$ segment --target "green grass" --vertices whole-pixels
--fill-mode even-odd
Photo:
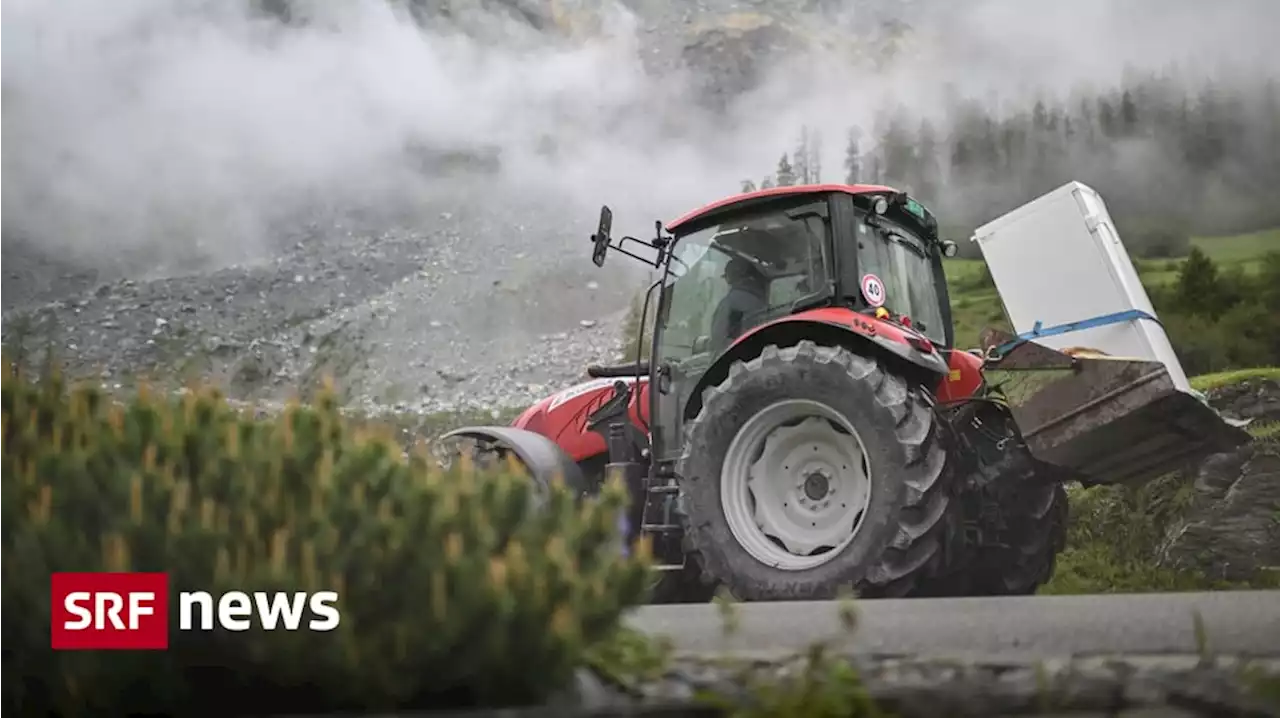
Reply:
[[[1248,433],[1256,440],[1273,440],[1280,439],[1280,421],[1265,421],[1252,424],[1247,428]]]
[[[944,268],[947,279],[951,286],[962,286],[971,282],[976,282],[983,265],[982,259],[949,259],[944,261]]]
[[[948,282],[957,347],[976,349],[980,332],[987,327],[993,327],[1010,330],[998,294],[989,282],[983,281],[984,263],[976,259],[955,259],[945,261],[944,267]]]
[[[1262,367],[1227,371],[1198,376],[1190,379],[1191,386],[1198,391],[1207,391],[1250,380],[1268,380],[1280,382],[1280,367]]]
[[[1224,272],[1241,271],[1246,274],[1254,274],[1259,267],[1261,258],[1267,251],[1280,251],[1280,228],[1240,235],[1191,238],[1191,245],[1200,249]],[[1177,257],[1165,259],[1134,258],[1134,262],[1146,287],[1170,283],[1176,277],[1184,258]]]
[[[965,349],[978,348],[980,334],[985,328],[992,327],[1012,331],[998,297],[995,292],[985,292],[972,294],[953,301],[953,321],[955,328],[956,346]]]
[[[1193,245],[1199,247],[1214,261],[1226,269],[1234,265],[1249,269],[1256,266],[1259,257],[1269,251],[1280,250],[1280,228],[1251,233],[1231,236],[1213,237],[1198,237],[1191,240]]]
[[[1183,259],[1179,258],[1163,259],[1148,259],[1138,258],[1133,261],[1144,286],[1149,290],[1154,287],[1168,285],[1176,280],[1180,271]]]

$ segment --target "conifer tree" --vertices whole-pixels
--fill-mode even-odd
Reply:
[[[809,184],[811,181],[809,159],[809,131],[807,126],[801,126],[799,140],[791,158],[792,162],[793,175],[798,184]]]
[[[861,182],[863,173],[860,143],[861,131],[857,126],[853,126],[848,131],[844,163],[845,175],[845,182],[849,184],[857,184]]]
[[[776,180],[777,186],[794,186],[796,183],[796,178],[793,167],[786,153],[781,156],[779,161],[776,173]]]

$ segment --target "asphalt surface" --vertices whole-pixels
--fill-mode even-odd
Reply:
[[[1205,593],[871,600],[857,603],[857,630],[852,636],[843,628],[836,602],[793,602],[749,603],[736,606],[737,631],[726,638],[717,606],[706,604],[644,606],[629,618],[631,626],[648,633],[670,636],[677,650],[714,653],[727,650],[765,654],[804,647],[816,641],[847,635],[847,649],[854,654],[921,655],[1010,659],[1109,654],[1155,655],[1200,653],[1195,614],[1200,615],[1209,650],[1218,653],[1252,656],[1280,657],[1280,590]]]

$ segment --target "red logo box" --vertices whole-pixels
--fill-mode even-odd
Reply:
[[[168,646],[168,617],[169,581],[166,573],[103,573],[54,573],[51,578],[51,645],[54,650],[165,650]]]

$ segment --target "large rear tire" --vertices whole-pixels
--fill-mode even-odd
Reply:
[[[680,508],[686,553],[699,566],[707,584],[719,583],[741,600],[790,600],[832,598],[847,586],[862,595],[905,595],[920,576],[930,574],[939,555],[942,520],[948,509],[946,455],[932,408],[919,390],[872,358],[806,340],[791,348],[766,347],[754,360],[734,363],[723,383],[705,392],[702,410],[690,423],[678,470],[681,480]]]
[[[1004,515],[1004,525],[997,533],[998,545],[981,553],[972,580],[973,593],[980,595],[1031,595],[1052,578],[1058,554],[1065,548],[1069,507],[1065,487],[1057,483],[1046,485],[1026,485],[1010,491],[1003,501],[1008,510]]]
[[[1058,554],[1065,548],[1069,508],[1067,492],[1061,484],[1024,483],[987,498],[984,503],[997,509],[985,512],[984,519],[974,516],[969,521],[976,522],[983,536],[983,545],[975,549],[968,565],[957,572],[929,581],[918,587],[917,596],[976,596],[1033,595],[1052,578]],[[980,514],[980,508],[971,511]]]

